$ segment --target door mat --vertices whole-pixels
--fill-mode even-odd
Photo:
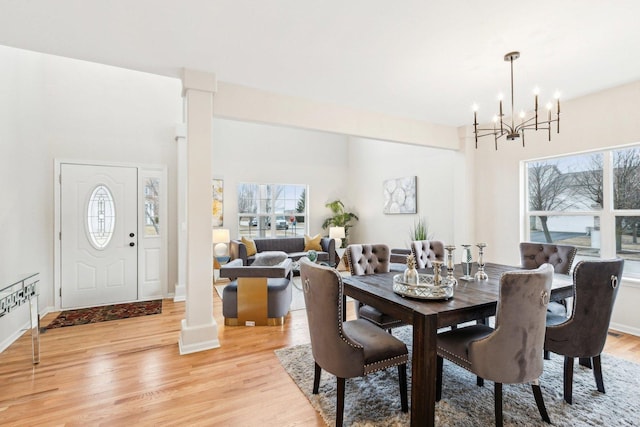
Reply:
[[[70,326],[102,322],[156,314],[162,313],[162,299],[157,300],[147,301],[109,305],[63,311],[48,325],[43,329],[51,329]]]

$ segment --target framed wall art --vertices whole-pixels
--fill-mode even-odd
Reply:
[[[212,227],[218,227],[223,226],[223,181],[222,179],[212,179]]]
[[[384,202],[383,209],[383,213],[388,214],[417,214],[416,191],[417,176],[409,176],[394,179],[390,179],[383,181],[383,198]]]

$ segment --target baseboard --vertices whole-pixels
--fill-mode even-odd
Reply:
[[[640,337],[640,330],[639,328],[631,327],[627,325],[619,324],[620,323],[611,322],[608,328],[628,334]]]

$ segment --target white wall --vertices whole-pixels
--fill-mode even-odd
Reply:
[[[232,240],[238,237],[237,210],[237,185],[242,182],[247,183],[309,184],[309,232],[312,236],[318,233],[327,234],[321,227],[323,220],[331,214],[324,204],[337,198],[344,200],[347,193],[347,138],[341,135],[276,126],[235,121],[215,118],[214,122],[213,161],[213,177],[224,179],[224,228],[229,228]]]
[[[456,191],[457,174],[460,170],[457,166],[461,160],[460,154],[454,151],[352,137],[349,142],[348,167],[349,196],[347,200],[347,208],[358,215],[359,220],[350,231],[350,243],[385,243],[391,247],[408,248],[410,240],[410,230],[419,217],[424,217],[429,227],[429,233],[435,239],[442,240],[448,243],[466,243],[454,241],[454,218],[455,198],[463,195]],[[383,214],[383,180],[417,175],[417,214]]]
[[[169,233],[169,287],[176,282],[175,219],[175,125],[182,117],[181,84],[178,80],[91,63],[0,46],[0,279],[4,280],[23,272],[41,272],[41,307],[53,307],[54,202],[54,159],[168,165],[169,185],[169,214],[164,223]],[[26,322],[23,310],[2,318],[3,326],[0,336],[0,344],[6,339],[8,330],[3,327],[10,322]]]
[[[487,242],[487,260],[517,265],[519,261],[518,244],[521,240],[521,193],[519,176],[522,161],[539,158],[598,149],[640,141],[640,122],[637,110],[640,99],[640,81],[563,103],[560,134],[553,133],[551,142],[547,142],[547,134],[543,132],[528,134],[526,138],[526,149],[519,143],[500,141],[497,153],[494,148],[493,139],[489,137],[480,140],[479,149],[475,151],[475,192],[477,199],[475,206],[475,220],[476,238]],[[640,336],[640,315],[636,307],[640,297],[640,285],[625,279],[619,294],[611,326]],[[474,144],[472,128],[467,128],[466,149]]]

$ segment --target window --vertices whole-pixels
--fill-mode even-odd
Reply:
[[[271,184],[258,184],[240,183],[238,187],[238,237],[279,237],[302,236],[306,233],[307,215],[307,185]]]
[[[91,244],[97,249],[101,250],[107,247],[113,235],[116,217],[114,199],[109,189],[104,185],[98,185],[93,191],[89,199],[87,207],[87,231]]]
[[[578,248],[577,259],[611,258],[617,256],[625,259],[625,273],[640,277],[640,244],[637,239],[640,232],[640,147],[636,147],[526,162],[527,206],[527,239],[531,241],[574,245]]]
[[[157,236],[160,234],[159,217],[159,178],[151,177],[147,177],[144,181],[144,198],[145,202],[144,211],[144,230],[145,236]]]

